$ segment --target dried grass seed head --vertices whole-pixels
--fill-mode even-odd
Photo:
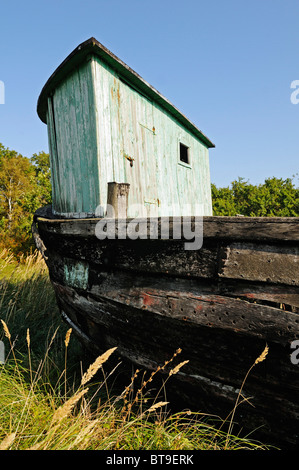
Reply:
[[[83,376],[81,380],[81,385],[83,385],[87,383],[96,373],[103,364],[107,361],[110,356],[117,348],[115,347],[108,350],[103,354],[96,359],[93,364],[92,363],[86,372]]]

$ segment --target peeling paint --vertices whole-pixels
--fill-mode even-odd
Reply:
[[[148,204],[151,204],[151,216],[190,215],[212,215],[208,148],[203,142],[181,123],[176,120],[156,102],[146,97],[117,76],[115,70],[101,61],[97,56],[88,62],[84,63],[55,88],[47,118],[51,159],[53,195],[53,208],[56,213],[69,217],[74,216],[78,217],[93,216],[98,206],[105,206],[107,201],[107,183],[113,181],[129,183],[128,217],[148,217]],[[181,141],[190,149],[190,165],[182,166],[180,159],[179,145]],[[142,213],[136,213],[137,204]],[[163,205],[159,203],[150,201],[163,201]]]
[[[66,284],[70,286],[79,288],[86,289],[88,285],[88,278],[89,270],[88,265],[82,262],[73,262],[69,260],[64,265],[64,280]]]

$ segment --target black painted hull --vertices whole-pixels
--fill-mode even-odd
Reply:
[[[238,406],[235,419],[241,427],[251,431],[261,427],[257,435],[270,442],[278,442],[281,447],[296,447],[299,443],[299,364],[295,364],[296,352],[291,347],[299,337],[299,219],[262,219],[205,217],[203,247],[197,251],[185,251],[184,240],[128,240],[98,240],[95,234],[96,219],[66,220],[53,218],[49,211],[41,210],[36,213],[34,225],[37,244],[44,252],[50,275],[63,318],[70,323],[86,346],[96,354],[116,345],[118,353],[138,366],[153,370],[170,358],[177,349],[183,350],[170,365],[189,360],[176,375],[169,379],[169,387],[180,396],[183,404],[197,410],[225,416],[233,409],[246,373],[267,345],[269,349],[266,359],[253,367],[241,392],[251,403],[243,403]]]

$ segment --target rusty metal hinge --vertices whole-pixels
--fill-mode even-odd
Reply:
[[[133,162],[135,159],[127,154],[125,152],[124,154],[124,158],[126,158],[130,163],[131,168],[133,166]]]

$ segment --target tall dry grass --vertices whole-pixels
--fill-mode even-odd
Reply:
[[[139,370],[134,371],[127,385],[115,392],[109,389],[109,380],[117,371],[117,367],[109,363],[118,351],[114,348],[107,351],[90,364],[82,359],[83,352],[72,331],[61,323],[54,296],[49,280],[46,267],[41,257],[35,253],[17,263],[8,252],[1,252],[0,257],[0,312],[1,326],[0,339],[6,343],[6,361],[0,368],[0,450],[14,449],[49,450],[142,450],[173,450],[266,449],[267,447],[251,440],[238,437],[223,431],[223,422],[207,415],[192,412],[170,413],[167,398],[161,401],[159,393],[152,395],[149,389],[156,375],[171,364],[173,360],[181,351],[177,350],[171,358],[151,373],[145,373]],[[185,366],[184,360],[169,371],[169,379]],[[232,410],[230,429],[232,432],[233,414]],[[261,355],[257,361],[266,358]]]

